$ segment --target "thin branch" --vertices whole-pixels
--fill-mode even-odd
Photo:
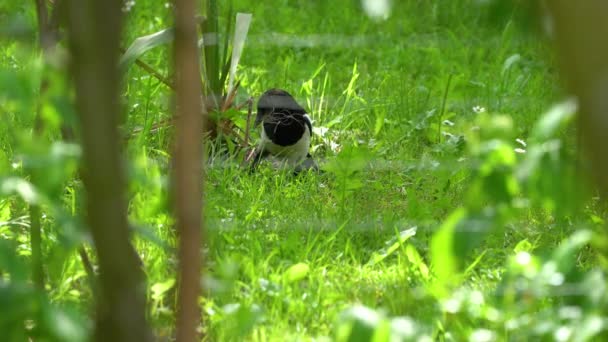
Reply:
[[[176,337],[178,342],[192,342],[200,340],[197,329],[202,320],[201,312],[198,303],[200,287],[202,261],[201,246],[203,242],[203,224],[201,212],[203,207],[203,146],[202,142],[203,118],[206,114],[206,108],[202,102],[197,40],[196,23],[193,13],[198,13],[195,0],[175,0],[175,22],[174,65],[176,80],[176,133],[173,176],[176,223],[179,234],[179,269],[177,330]]]
[[[224,102],[221,107],[221,111],[223,112],[225,111],[232,106],[233,103],[236,96],[237,91],[240,85],[240,80],[238,80],[236,84],[226,98]]]
[[[41,224],[40,220],[41,218],[40,206],[32,204],[29,209],[30,217],[30,231],[31,247],[33,266],[33,280],[34,284],[39,290],[44,291],[44,271],[43,266]]]
[[[139,59],[135,59],[135,64],[143,69],[151,75],[171,89],[175,91],[175,86],[172,81],[165,77],[153,68],[153,67]],[[125,53],[127,51],[123,48],[120,49],[121,53]]]
[[[246,102],[246,103],[248,107],[248,112],[246,124],[245,138],[243,144],[242,143],[242,148],[246,150],[249,145],[250,132],[251,128],[251,122],[253,107],[253,97],[250,97]],[[243,161],[241,165],[244,166],[248,163],[249,163],[255,152],[255,149],[253,149],[247,153],[246,151]]]
[[[250,134],[250,130],[253,106],[253,99],[251,96],[247,101],[248,109],[246,125],[245,136],[243,143],[243,148],[247,148],[249,143]]]
[[[95,272],[87,252],[84,246],[80,246],[78,249],[78,252],[89,282],[89,285],[93,294],[96,296],[98,295]]]

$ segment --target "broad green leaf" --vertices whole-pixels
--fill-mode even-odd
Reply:
[[[466,209],[462,208],[458,208],[447,218],[438,230],[433,236],[431,242],[430,251],[432,263],[432,267],[440,285],[440,290],[443,290],[453,282],[455,276],[459,271],[459,259],[455,252],[454,242],[456,229],[457,225],[466,217],[467,213]]]
[[[362,171],[367,165],[371,159],[371,156],[368,150],[362,147],[347,146],[339,153],[337,157],[329,161],[324,165],[324,169],[339,178],[346,177],[350,178],[355,172]]]
[[[283,275],[284,280],[288,282],[296,282],[304,279],[309,274],[310,268],[308,264],[304,263],[298,263],[293,265],[286,270]]]
[[[174,30],[170,28],[159,31],[155,33],[137,38],[129,47],[121,57],[119,63],[119,68],[123,74],[125,73],[129,66],[148,51],[158,46],[170,43],[174,38]]]
[[[391,322],[387,320],[382,320],[375,329],[373,337],[371,341],[374,342],[386,342],[391,341],[391,337],[392,333],[391,328]]]

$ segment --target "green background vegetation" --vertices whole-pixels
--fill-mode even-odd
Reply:
[[[234,11],[254,14],[238,73],[242,91],[239,102],[274,86],[288,90],[309,110],[314,124],[313,153],[327,172],[295,176],[266,167],[251,175],[240,168],[242,154],[219,142],[208,146],[204,218],[207,226],[205,295],[199,300],[207,321],[204,327],[209,340],[306,340],[327,338],[357,341],[386,341],[391,334],[404,339],[425,336],[439,340],[577,340],[606,334],[606,292],[603,230],[605,208],[578,172],[587,165],[579,160],[572,102],[564,102],[548,39],[531,29],[524,10],[480,6],[470,1],[395,1],[387,20],[367,18],[358,1],[233,1]],[[58,142],[61,122],[73,122],[72,100],[62,66],[44,65],[29,29],[36,27],[32,3],[9,1],[0,6],[0,19],[11,36],[0,43],[0,176],[0,329],[10,341],[33,335],[52,340],[81,340],[90,330],[91,289],[75,248],[90,243],[79,214],[83,206],[82,185],[76,174],[79,146]],[[173,334],[176,237],[167,204],[172,128],[149,132],[151,124],[171,117],[171,91],[135,65],[126,74],[124,88],[124,134],[145,128],[126,142],[130,218],[147,278],[148,316],[159,338]],[[171,3],[138,0],[128,13],[123,44],[172,25]],[[47,289],[43,295],[28,286],[30,251],[26,203],[41,203]],[[170,49],[156,48],[141,58],[166,76],[170,73]],[[42,137],[32,138],[37,102],[41,101],[46,129]],[[43,72],[51,77],[51,89],[43,99],[36,94]],[[220,26],[225,25],[228,6],[220,3]],[[244,128],[245,111],[233,118]]]

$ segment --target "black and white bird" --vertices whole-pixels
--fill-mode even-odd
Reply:
[[[262,124],[260,141],[256,149],[251,168],[254,169],[262,159],[272,156],[285,166],[293,168],[296,173],[308,169],[319,169],[309,153],[312,131],[312,123],[306,112],[287,91],[279,89],[269,89],[260,98],[257,105],[257,113],[254,126]]]

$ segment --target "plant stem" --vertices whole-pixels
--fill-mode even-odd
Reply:
[[[178,267],[178,305],[176,341],[181,342],[200,341],[197,330],[202,320],[199,302],[202,260],[201,245],[204,241],[202,214],[203,202],[203,179],[204,175],[203,162],[203,146],[201,133],[206,115],[206,108],[202,102],[197,41],[196,23],[193,14],[197,12],[195,0],[176,0],[174,56],[174,67],[176,78],[176,107],[175,114],[176,130],[174,150],[173,188],[176,224],[179,236]],[[207,22],[214,22],[208,18]]]
[[[30,224],[30,234],[33,272],[32,273],[34,285],[40,290],[44,291],[44,276],[42,252],[42,247],[41,224],[40,220],[41,216],[40,207],[35,204],[31,204],[29,208]]]
[[[437,143],[441,142],[441,127],[444,113],[450,86],[453,74],[451,72],[448,77],[447,83],[444,91],[441,108],[439,116],[439,119],[437,131],[438,136],[436,137],[438,138]]]

